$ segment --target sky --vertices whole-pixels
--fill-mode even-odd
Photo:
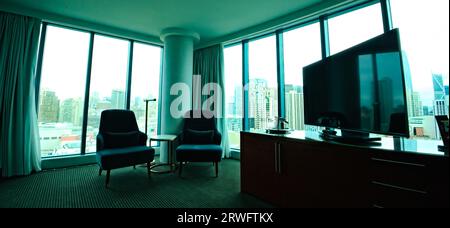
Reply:
[[[51,26],[47,26],[47,30],[46,39],[41,80],[41,89],[54,91],[61,101],[70,98],[83,98],[85,90],[90,35],[88,33]],[[106,97],[110,97],[112,90],[126,91],[126,84],[128,61],[129,42],[125,40],[117,39],[99,35],[95,35],[92,65],[91,82],[91,94],[98,93],[101,98]],[[161,48],[149,45],[139,43],[135,43],[133,55],[132,95],[132,101],[134,101],[133,97],[150,98],[157,98],[159,94],[160,64],[161,62]]]

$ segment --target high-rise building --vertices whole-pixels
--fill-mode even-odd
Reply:
[[[289,90],[291,91],[286,91],[285,97],[286,107],[286,116],[287,120],[289,123],[290,128],[294,130],[304,130],[304,114],[303,110],[304,104],[304,99],[303,94],[298,91],[294,90]]]
[[[272,100],[275,100],[277,96],[276,95],[275,89],[270,89],[267,85],[267,81],[263,79],[255,79],[250,82],[249,95],[251,98],[249,101],[249,117],[254,119],[254,129],[265,129],[269,127],[269,120],[276,115],[274,115],[275,106],[278,105]]]
[[[81,126],[82,122],[82,111],[83,109],[81,100],[79,99],[70,98],[63,101],[60,108],[59,122],[67,123],[71,123],[75,126]]]
[[[435,100],[434,105],[434,114],[435,116],[448,115],[448,107],[445,102],[445,100]]]
[[[43,90],[43,91],[40,96],[39,110],[38,119],[39,122],[48,123],[54,123],[58,122],[59,118],[59,104],[60,102],[55,92],[46,90]]]
[[[234,115],[241,116],[243,113],[243,109],[242,92],[243,92],[241,87],[235,87],[234,92]]]
[[[440,74],[433,74],[432,76],[433,82],[434,94],[435,100],[445,100],[445,89],[443,81],[443,76]]]
[[[447,112],[449,112],[449,86],[447,86],[449,85],[445,86],[445,103]]]
[[[419,92],[413,92],[412,95],[412,100],[410,104],[412,108],[411,109],[412,113],[409,114],[413,117],[417,117],[425,115],[424,114],[424,109],[422,103],[421,97]]]
[[[434,106],[433,111],[434,109],[434,115],[438,116],[439,115],[448,115],[449,109],[448,111],[448,106],[446,103],[446,92],[445,87],[443,81],[443,76],[440,74],[433,74],[432,77],[433,81],[434,95],[435,99],[434,102]]]
[[[433,116],[433,112],[432,108],[428,106],[424,106],[423,109],[424,116]]]
[[[123,91],[118,90],[114,90],[112,91],[111,100],[111,105],[113,109],[124,109],[125,107],[125,92]]]

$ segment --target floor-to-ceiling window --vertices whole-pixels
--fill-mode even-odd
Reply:
[[[53,26],[47,26],[46,31],[46,39],[42,63],[42,68],[39,98],[38,115],[41,149],[41,156],[43,157],[79,154],[81,150],[81,142],[83,115],[84,98],[86,83],[86,69],[88,62],[88,54],[90,37],[89,33]]]
[[[369,39],[384,33],[381,5],[378,3],[357,10],[353,10],[347,13],[331,17],[328,19],[328,23],[330,47],[330,53],[335,54]]]
[[[290,128],[294,130],[304,130],[304,115],[303,82],[303,67],[322,59],[321,50],[320,26],[318,22],[291,30],[283,33],[284,45],[284,57],[285,105],[286,120],[288,120]]]
[[[95,35],[94,42],[94,46],[92,66],[88,116],[88,120],[86,140],[86,152],[88,153],[96,151],[96,134],[97,136],[100,120],[101,112],[108,109],[126,109],[126,86],[128,67],[128,61],[129,41],[99,35]]]
[[[228,127],[228,135],[230,144],[230,148],[235,149],[240,149],[240,132],[242,129],[243,107],[243,95],[242,76],[243,72],[242,65],[242,45],[238,44],[224,49],[225,81],[225,86],[226,116]]]
[[[248,107],[249,129],[256,130],[263,130],[274,127],[276,119],[279,116],[278,111],[278,93],[277,70],[277,62],[276,39],[275,34],[267,37],[251,41],[248,44],[249,80],[248,90],[249,96]]]
[[[161,48],[159,47],[138,43],[134,43],[133,52],[133,57],[131,84],[130,109],[135,113],[139,128],[143,133],[147,130],[147,134],[150,136],[158,134],[158,117],[159,113],[158,111],[159,91],[161,67]],[[146,105],[146,100],[152,100],[156,98],[156,101],[148,101],[148,108]],[[147,129],[144,128],[147,119]],[[147,109],[147,117],[145,116],[146,112],[146,107]]]
[[[242,95],[244,111],[248,108],[244,122],[248,124],[245,130],[262,130],[272,127],[271,123],[274,117],[278,115],[277,102],[281,103],[291,128],[297,130],[304,129],[303,123],[302,88],[302,68],[329,55],[335,54],[382,34],[391,25],[389,15],[392,15],[393,28],[400,28],[406,85],[413,88],[412,93],[407,94],[411,136],[432,139],[441,139],[435,121],[435,115],[448,115],[449,109],[449,13],[449,1],[437,0],[426,1],[399,0],[381,1],[346,8],[336,13],[326,14],[319,18],[313,18],[323,23],[322,30],[319,23],[300,24],[296,29],[282,29],[278,31],[282,40],[278,43],[274,35],[261,39],[252,39],[244,41],[236,50],[241,57],[238,61],[249,65],[238,66],[239,70],[244,69],[240,78],[233,78],[227,75],[229,82],[227,92],[228,100],[233,100],[231,89],[249,73],[248,98]],[[237,57],[231,54],[225,54],[226,68],[232,66]],[[283,58],[277,60],[277,47],[283,43]],[[284,87],[284,97],[277,97],[277,90]],[[285,85],[279,85],[277,81],[278,76]],[[231,104],[227,101],[227,109],[232,111]],[[232,54],[231,46],[225,50]],[[285,63],[278,67],[277,62]],[[279,70],[277,75],[277,66]]]
[[[433,139],[440,139],[439,131],[435,123],[435,115],[448,115],[449,109],[449,94],[448,90],[449,80],[449,1],[445,0],[431,0],[427,1],[409,0],[390,0],[393,24],[394,28],[399,28],[401,37],[401,43],[403,51],[404,65],[407,79],[411,79],[407,82],[412,88],[412,93],[408,96],[410,121],[410,134],[414,137]]]
[[[148,127],[148,134],[153,135],[157,133],[159,120],[158,110],[161,61],[161,47],[126,40],[44,23],[43,50],[41,58],[41,70],[37,81],[39,85],[39,97],[38,116],[41,141],[41,153],[42,157],[73,155],[84,153],[91,153],[96,151],[96,137],[98,130],[101,112],[107,109],[125,109],[129,106],[136,114],[139,127],[141,131],[145,131],[145,112],[144,99],[157,98],[156,102],[149,102]],[[86,144],[82,143],[82,134],[86,134]],[[133,45],[133,55],[130,59],[130,45]],[[130,103],[127,105],[127,97],[130,93]],[[128,88],[128,79],[132,85]],[[90,55],[90,47],[92,47],[92,55]],[[89,88],[86,84],[90,81]],[[90,95],[86,99],[86,94]]]

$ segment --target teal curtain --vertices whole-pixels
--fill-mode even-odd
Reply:
[[[224,157],[230,157],[230,151],[228,137],[227,123],[225,114],[224,73],[224,64],[223,45],[216,45],[210,47],[194,51],[193,69],[194,73],[193,90],[193,105],[194,109],[200,109],[213,111],[215,113],[217,120],[217,127],[222,136],[222,146],[224,149]],[[199,95],[200,90],[204,94],[209,94],[207,95]],[[201,80],[196,81],[196,77]]]
[[[40,171],[40,149],[35,96],[35,74],[41,21],[39,19],[6,13],[0,12],[0,104],[0,166],[2,170],[2,176],[6,177],[28,175],[34,171]]]

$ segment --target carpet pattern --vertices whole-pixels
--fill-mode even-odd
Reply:
[[[0,180],[0,208],[267,208],[269,205],[251,196],[240,193],[240,162],[233,160],[225,160],[220,163],[219,170],[219,178],[214,178],[214,166],[209,163],[191,163],[183,168],[183,178],[178,177],[178,173],[164,174],[153,174],[149,180],[145,167],[138,167],[134,169],[130,167],[111,171],[110,187],[105,189],[105,171],[102,176],[98,176],[98,167],[93,165],[46,171],[26,177]]]

